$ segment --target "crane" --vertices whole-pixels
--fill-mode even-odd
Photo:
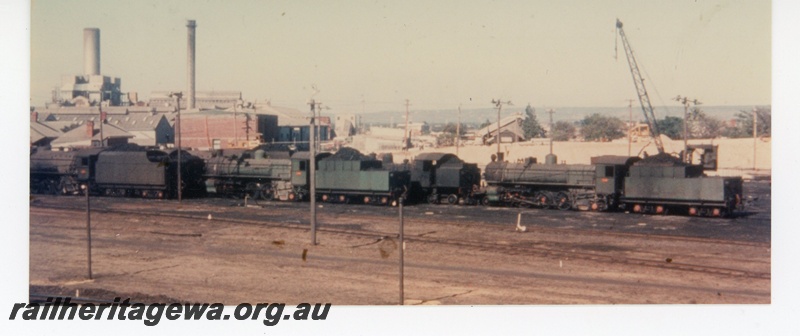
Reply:
[[[629,43],[623,29],[623,24],[618,18],[616,21],[616,28],[618,31],[623,44],[634,83],[636,87],[640,104],[652,137],[656,145],[659,154],[663,154],[665,153],[663,145],[652,105],[651,105],[649,96],[645,87],[643,79]]]

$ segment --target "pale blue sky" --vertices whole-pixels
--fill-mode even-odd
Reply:
[[[323,1],[142,1],[36,0],[31,6],[31,92],[33,105],[42,105],[62,76],[83,73],[83,28],[96,27],[101,29],[101,73],[122,78],[123,91],[135,91],[145,98],[154,90],[186,90],[186,19],[197,20],[197,90],[242,90],[245,100],[270,99],[276,104],[302,108],[312,93],[311,83],[320,89],[317,98],[336,110],[399,110],[407,97],[415,109],[489,106],[493,97],[536,106],[619,106],[636,95],[620,42],[618,60],[614,59],[616,17],[621,19],[640,64],[649,77],[647,83],[655,104],[670,103],[669,98],[679,94],[695,97],[710,105],[762,105],[770,103],[771,6],[768,1]]]

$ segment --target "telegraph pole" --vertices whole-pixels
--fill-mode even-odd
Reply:
[[[404,306],[404,226],[403,201],[404,197],[400,197],[399,202],[399,267],[399,304]]]
[[[405,128],[403,142],[403,147],[404,151],[407,151],[409,146],[409,137],[410,139],[409,130],[409,101],[407,98],[405,101],[406,112],[405,117]]]
[[[91,227],[91,216],[90,193],[90,187],[89,180],[87,180],[85,185],[86,201],[87,225],[87,243],[88,279],[93,279],[92,270],[92,260]]]
[[[459,104],[458,109],[458,120],[456,134],[455,140],[456,150],[456,156],[460,155],[459,154],[460,133],[461,115],[461,104]]]
[[[682,97],[679,95],[673,99],[683,104],[685,109],[683,124],[683,132],[684,148],[682,158],[681,158],[683,162],[689,162],[691,158],[688,157],[688,109],[691,104],[698,105],[703,104],[696,99],[691,100],[687,97]]]
[[[103,103],[102,96],[102,90],[101,92],[101,97],[100,102],[98,106],[98,108],[100,115],[99,121],[100,125],[100,141],[101,147],[105,147],[104,134],[103,129],[103,125],[105,121],[105,117],[103,112],[102,109],[102,101]]]
[[[753,161],[753,169],[756,170],[757,166],[756,162],[757,156],[757,149],[756,151],[757,143],[757,108],[753,107],[753,136],[754,140]]]
[[[501,110],[503,104],[509,105],[513,105],[510,101],[504,102],[499,99],[493,100],[492,99],[492,103],[497,107],[498,114],[497,112],[497,132],[496,136],[497,148],[497,159],[500,163],[501,157],[505,156],[501,153],[500,146],[500,128],[501,130],[500,122]]]
[[[180,118],[181,112],[180,105],[180,101],[182,97],[182,92],[178,92],[174,93],[170,93],[169,97],[176,97],[177,101],[177,114],[176,118],[175,127],[176,132],[175,139],[177,150],[177,188],[178,202],[181,203],[182,201],[182,183],[181,152],[181,137]]]
[[[632,104],[634,100],[632,99],[628,99],[629,105],[629,118],[628,139],[628,157],[630,157],[632,153],[631,154],[632,140],[632,131],[634,127],[634,125],[632,119]]]
[[[550,155],[554,154],[553,153],[553,113],[556,112],[552,109],[550,109],[546,112],[549,114],[550,130]]]
[[[311,115],[309,142],[309,169],[308,169],[310,189],[310,204],[311,216],[310,220],[311,232],[311,245],[317,245],[316,234],[316,183],[315,178],[316,162],[315,158],[316,154],[315,145],[315,111],[319,103],[316,103],[313,99],[309,102]]]

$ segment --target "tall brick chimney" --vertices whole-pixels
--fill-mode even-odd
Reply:
[[[94,134],[94,122],[92,121],[87,121],[86,124],[86,133],[89,138],[92,138]]]

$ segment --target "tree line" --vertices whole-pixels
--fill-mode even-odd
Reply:
[[[627,137],[627,127],[625,122],[617,117],[603,115],[595,113],[576,122],[558,121],[553,124],[551,132],[554,141],[569,141],[580,137],[587,141],[610,141]],[[754,111],[738,111],[732,121],[724,121],[706,114],[700,109],[695,107],[688,113],[686,129],[689,139],[711,139],[720,137],[733,138],[746,138],[753,137]],[[526,116],[521,125],[525,138],[529,139],[538,138],[546,138],[550,136],[538,120],[534,109],[529,104],[525,109]],[[682,139],[684,131],[684,118],[668,116],[657,121],[660,132],[672,139]],[[771,107],[759,107],[755,109],[757,133],[759,137],[771,137]],[[451,123],[443,128],[443,133],[456,134],[456,125]],[[483,127],[493,124],[488,120],[479,127]],[[465,127],[460,130],[463,136]]]
[[[552,136],[554,141],[566,141],[575,139],[579,136],[588,141],[609,141],[627,137],[627,125],[621,118],[596,114],[592,114],[577,122],[559,121],[555,122],[552,128]],[[686,131],[689,139],[711,139],[720,137],[733,138],[747,138],[753,136],[754,115],[753,111],[738,111],[732,122],[724,121],[706,114],[700,109],[695,107],[688,114]],[[660,132],[672,139],[682,139],[684,132],[684,118],[668,116],[657,121]],[[771,137],[771,107],[760,107],[755,109],[757,133],[759,137]],[[539,124],[531,110],[526,109],[527,119],[522,123],[526,138],[541,138],[550,136]]]

